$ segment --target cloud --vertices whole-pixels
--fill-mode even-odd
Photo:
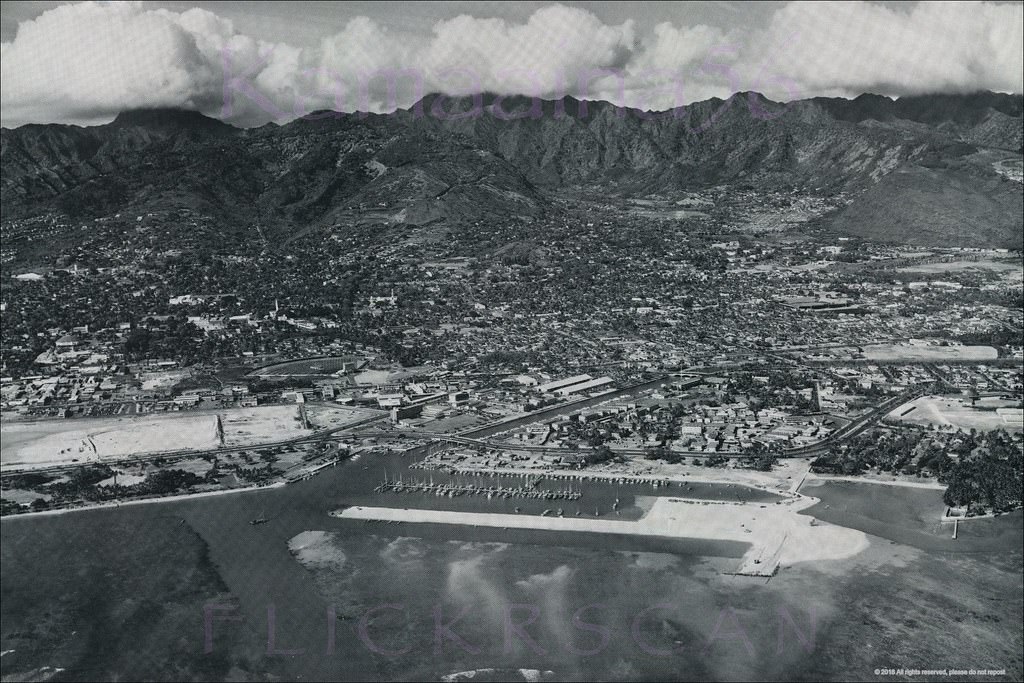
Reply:
[[[992,3],[920,2],[908,12],[868,3],[810,3],[791,3],[774,14],[768,28],[746,47],[744,59],[749,69],[747,75],[757,87],[757,69],[767,75],[764,90],[776,90],[776,95],[837,91],[855,95],[866,91],[895,95],[931,92],[962,92],[983,89],[1017,92],[1024,90],[1024,59],[1020,50],[1024,37],[1024,5],[997,5]]]
[[[104,6],[93,3],[64,5],[44,13],[38,19],[21,24],[14,42],[3,44],[2,61],[3,102],[4,112],[51,108],[71,116],[83,112],[101,112],[116,105],[122,108],[150,105],[194,105],[193,96],[205,92],[217,82],[218,76],[185,31],[161,14],[140,11],[138,6],[117,4]]]
[[[645,110],[663,110],[715,96],[724,97],[741,88],[737,78],[723,77],[723,69],[736,60],[738,36],[714,27],[703,25],[677,27],[667,21],[656,25],[651,36],[633,56],[619,80],[607,79],[601,83],[598,92],[601,98]]]
[[[988,3],[922,3],[898,10],[870,3],[791,3],[777,9],[763,27],[742,33],[713,26],[661,23],[641,34],[632,20],[609,26],[587,10],[559,5],[544,6],[522,22],[462,15],[438,22],[427,32],[397,32],[359,16],[312,48],[267,42],[239,33],[229,21],[198,7],[181,13],[147,9],[140,3],[83,3],[59,6],[19,25],[15,39],[0,46],[3,121],[6,126],[32,121],[107,121],[121,110],[144,107],[185,107],[248,124],[287,120],[317,109],[390,111],[434,90],[456,95],[487,91],[556,97],[568,94],[657,110],[742,90],[756,90],[782,100],[822,94],[958,92],[982,89],[1022,92],[1024,76],[1024,6]]]
[[[321,93],[330,93],[334,99],[327,108],[351,111],[390,111],[401,105],[409,105],[411,98],[423,95],[425,86],[422,69],[418,67],[419,57],[429,44],[427,37],[393,32],[365,17],[357,17],[348,22],[341,32],[323,39],[316,59],[314,83]]]
[[[592,77],[599,78],[603,71],[622,67],[632,54],[635,40],[633,21],[629,20],[618,26],[607,26],[591,13],[580,9],[554,5],[537,10],[524,24],[510,24],[500,19],[478,19],[465,15],[434,25],[433,38],[423,57],[423,63],[432,85],[452,94],[466,94],[483,91],[532,95],[584,94]]]
[[[205,10],[193,9],[181,14],[161,10],[145,11],[140,3],[85,3],[59,6],[42,14],[35,20],[21,23],[13,41],[3,44],[0,77],[3,83],[2,100],[4,119],[39,120],[80,120],[108,119],[122,110],[146,107],[176,107],[210,110],[216,107],[223,82],[223,69],[217,52],[229,44],[245,54],[251,62],[258,50],[257,41],[235,34],[230,23]]]

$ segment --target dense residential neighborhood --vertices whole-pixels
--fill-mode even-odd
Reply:
[[[596,458],[626,471],[655,463],[736,465],[793,454],[839,463],[836,449],[855,433],[1004,430],[1020,445],[1022,377],[1020,254],[1001,249],[900,247],[826,233],[795,243],[777,228],[749,228],[802,210],[806,221],[831,206],[791,196],[764,197],[718,189],[686,196],[701,214],[679,217],[664,196],[622,203],[569,201],[558,218],[472,224],[449,240],[427,239],[430,229],[413,226],[338,231],[326,239],[297,239],[278,251],[244,240],[232,252],[207,250],[203,235],[216,229],[214,221],[185,212],[112,217],[81,226],[87,238],[22,269],[24,255],[9,251],[2,281],[3,352],[2,407],[8,420],[103,418],[156,415],[223,415],[259,407],[324,405],[373,411],[382,418],[371,434],[327,440],[328,452],[295,445],[310,470],[339,452],[390,451],[436,437],[499,431],[478,441],[482,461],[451,443],[461,467],[584,468]],[[162,249],[153,236],[181,230],[184,221],[196,241]],[[59,217],[16,223],[16,228],[40,240]],[[194,468],[208,487],[238,486],[252,478],[210,478],[206,466]],[[913,400],[944,396],[957,405],[957,417]],[[898,469],[915,476],[939,476],[914,458]],[[46,485],[9,496],[38,507]],[[296,469],[270,466],[265,476],[294,478]],[[89,462],[82,449],[62,462]],[[173,439],[154,453],[176,451]],[[105,497],[124,494],[107,486]]]

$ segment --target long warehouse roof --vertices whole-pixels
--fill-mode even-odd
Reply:
[[[536,387],[539,391],[546,392],[570,385],[577,384],[591,379],[590,374],[583,374],[560,380],[556,380]]]
[[[594,388],[606,385],[614,381],[609,377],[605,376],[600,378],[590,380],[564,387],[556,391],[556,393],[565,393],[563,394],[574,393],[580,391],[585,391]]]

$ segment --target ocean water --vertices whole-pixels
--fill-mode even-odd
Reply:
[[[0,644],[4,676],[41,679],[60,669],[58,680],[136,679],[429,680],[474,673],[474,680],[842,680],[868,678],[873,667],[919,659],[1004,666],[1019,679],[1021,575],[1021,516],[961,524],[964,552],[956,552],[931,520],[936,495],[865,484],[828,487],[819,492],[827,501],[809,512],[874,533],[870,550],[848,561],[790,566],[768,581],[728,575],[747,546],[735,543],[436,525],[389,524],[332,518],[327,511],[356,503],[450,506],[455,509],[517,505],[516,501],[373,494],[386,466],[389,476],[424,476],[402,468],[410,459],[392,456],[347,463],[305,482],[283,488],[172,502],[1,521]],[[584,483],[586,506],[611,506],[617,496],[623,515],[633,514],[637,495],[679,495],[675,489]],[[731,487],[700,489],[701,495],[746,495]],[[256,516],[270,518],[267,524],[249,525]]]

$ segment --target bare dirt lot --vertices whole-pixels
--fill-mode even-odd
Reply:
[[[94,462],[143,454],[185,450],[210,450],[222,445],[226,447],[256,445],[287,440],[313,433],[315,429],[340,427],[376,415],[375,411],[320,405],[307,406],[308,428],[303,426],[298,405],[285,405],[139,417],[99,418],[5,422],[1,424],[0,464],[6,469],[42,467],[79,462]],[[223,429],[223,445],[217,431],[218,415]]]
[[[890,413],[887,418],[907,423],[926,426],[934,424],[937,428],[989,431],[997,429],[1004,429],[1008,431],[1021,431],[1021,422],[1008,418],[1015,403],[1006,401],[995,403],[989,400],[983,407],[973,407],[970,402],[956,396],[925,396],[900,406]],[[995,411],[998,406],[1004,408],[999,412]]]
[[[95,462],[103,459],[170,450],[202,450],[217,447],[216,414],[209,413],[193,415],[174,415],[139,418],[124,417],[118,418],[82,419],[5,423],[0,426],[2,441],[0,448],[0,461],[5,469],[9,467],[41,467],[74,462]]]

